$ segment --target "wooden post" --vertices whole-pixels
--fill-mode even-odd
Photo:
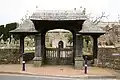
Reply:
[[[42,33],[41,36],[41,55],[43,63],[44,65],[46,56],[45,47],[45,33]]]
[[[73,63],[75,63],[75,59],[76,49],[76,33],[72,33],[73,35]]]
[[[97,56],[98,52],[97,54],[98,50],[98,44],[97,46],[98,40],[97,42],[98,36],[92,36],[93,38],[93,64],[97,64]],[[96,61],[95,62],[95,60],[96,60]]]
[[[24,47],[24,40],[25,36],[24,35],[20,35],[20,56],[21,54],[20,61],[21,65],[23,60]]]

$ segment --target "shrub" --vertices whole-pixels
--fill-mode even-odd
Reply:
[[[93,55],[83,55],[84,60],[85,60],[85,56],[87,56],[87,60],[92,60],[93,59]]]
[[[34,52],[26,52],[28,53],[24,53],[23,56],[23,60],[27,62],[33,60],[34,56]]]

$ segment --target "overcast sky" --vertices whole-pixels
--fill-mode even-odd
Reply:
[[[59,10],[60,9],[65,10],[70,9],[68,10],[73,10],[75,8],[79,9],[80,7],[81,6],[86,9],[87,14],[91,13],[93,17],[94,16],[100,16],[102,12],[105,12],[107,16],[108,15],[109,15],[108,19],[104,19],[107,21],[107,20],[110,21],[117,21],[118,19],[118,14],[120,14],[120,0],[0,0],[0,25],[3,24],[11,23],[12,22],[16,22],[20,21],[20,20],[26,13],[28,10],[31,14],[31,12],[35,11],[37,5],[38,7],[38,9],[42,10],[46,9],[44,10],[51,10],[55,9]]]

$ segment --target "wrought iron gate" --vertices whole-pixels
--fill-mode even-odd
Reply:
[[[66,65],[73,64],[73,49],[71,48],[46,48],[46,58],[45,56],[46,60],[45,58],[46,64],[50,64],[59,65],[57,64],[62,65]]]

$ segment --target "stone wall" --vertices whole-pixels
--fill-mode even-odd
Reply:
[[[108,47],[110,48],[106,47],[102,47],[98,49],[98,65],[99,67],[108,68],[116,69],[120,69],[120,52],[118,48],[112,48]]]
[[[19,53],[19,49],[9,48],[3,48],[5,49],[0,49],[0,64],[15,64],[19,63],[19,59],[20,55]]]

